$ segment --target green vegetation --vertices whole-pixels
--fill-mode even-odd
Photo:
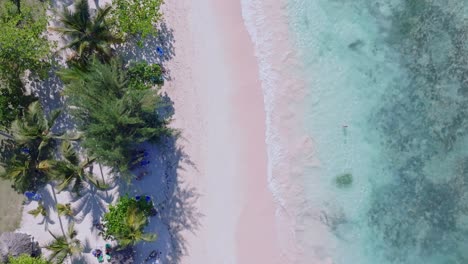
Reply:
[[[94,58],[85,70],[76,67],[62,71],[60,75],[66,84],[65,93],[69,98],[69,103],[73,106],[72,113],[77,120],[79,127],[84,134],[82,146],[86,148],[91,156],[96,157],[97,161],[117,169],[122,172],[128,172],[132,152],[137,144],[147,141],[156,141],[162,136],[171,134],[171,130],[167,126],[169,120],[159,118],[155,110],[162,105],[162,100],[155,90],[147,89],[137,89],[128,85],[129,79],[127,72],[116,60],[111,60],[109,64],[104,64]]]
[[[149,64],[146,62],[138,62],[130,65],[127,72],[128,78],[128,85],[131,89],[140,90],[144,90],[156,85],[163,85],[164,81],[162,67],[158,64]]]
[[[22,114],[21,109],[26,108],[32,100],[32,96],[26,96],[22,79],[27,69],[33,74],[38,74],[43,77],[49,68],[48,55],[50,51],[50,46],[46,39],[42,34],[45,30],[47,25],[47,21],[45,13],[45,4],[39,1],[23,1],[20,14],[19,9],[12,1],[0,1],[0,26],[1,30],[0,39],[0,128],[5,129],[9,127],[11,123],[17,116]]]
[[[46,158],[49,154],[55,143],[55,140],[63,138],[63,134],[56,134],[52,132],[52,128],[56,120],[60,115],[60,111],[52,111],[49,118],[45,115],[39,102],[37,101],[30,104],[24,116],[16,119],[12,124],[10,129],[13,139],[18,146],[28,148],[33,151],[30,155],[37,160]]]
[[[73,9],[65,8],[58,13],[61,26],[52,29],[66,36],[68,42],[63,48],[75,51],[68,61],[68,67],[57,72],[65,84],[63,95],[69,110],[80,132],[72,133],[57,130],[56,122],[61,113],[58,109],[44,112],[40,102],[26,91],[24,80],[37,82],[37,77],[45,77],[51,68],[50,48],[54,45],[48,42],[45,33],[48,23],[46,13],[48,1],[28,0],[0,1],[0,26],[2,30],[0,37],[0,126],[2,149],[0,160],[0,177],[12,182],[13,189],[19,193],[36,190],[42,185],[51,181],[58,181],[57,192],[68,190],[78,194],[90,184],[102,190],[109,186],[98,180],[89,170],[94,161],[109,166],[122,175],[128,175],[132,166],[138,166],[141,160],[133,160],[137,145],[146,142],[156,142],[163,137],[172,135],[173,130],[168,127],[171,118],[157,115],[159,109],[166,105],[158,90],[164,83],[164,70],[161,65],[143,62],[121,63],[112,47],[127,37],[137,38],[140,44],[145,37],[158,35],[156,25],[162,17],[160,10],[163,0],[114,0],[113,5],[98,9],[93,16],[87,0],[76,0]],[[148,219],[155,211],[152,202],[140,201],[124,196],[104,216],[105,223],[103,237],[117,239],[121,247],[133,246],[140,241],[154,241],[157,235],[142,232],[148,223]],[[67,233],[60,236],[51,233],[54,240],[44,248],[52,252],[49,260],[24,256],[10,258],[10,263],[32,264],[61,263],[81,252],[83,248],[71,222]],[[56,208],[59,216],[66,216],[73,220],[74,213],[71,203],[56,203]],[[32,215],[47,217],[49,212],[40,200],[36,208],[27,212]],[[75,148],[78,144],[85,149],[84,158]]]
[[[61,204],[59,202],[56,206],[57,210],[59,216],[66,216],[73,217],[74,215],[73,210],[70,203],[65,204]]]
[[[48,160],[42,161],[39,165],[39,169],[46,172],[52,179],[57,179],[62,182],[57,187],[58,191],[60,192],[71,186],[72,191],[78,194],[83,187],[83,183],[86,181],[103,190],[107,188],[105,184],[98,181],[87,169],[90,167],[94,160],[87,158],[81,163],[78,155],[69,141],[62,141],[60,150],[64,160]]]
[[[47,211],[42,202],[39,202],[37,208],[29,211],[27,212],[35,217],[36,217],[40,215],[45,216],[43,217],[47,216]]]
[[[152,241],[156,239],[156,234],[146,234],[142,231],[148,222],[148,217],[153,209],[153,204],[144,200],[137,201],[127,196],[123,196],[119,200],[116,205],[109,207],[109,212],[104,215],[105,228],[104,237],[110,237],[116,239],[121,247],[124,247],[138,243],[140,241]]]
[[[9,264],[50,264],[50,262],[41,258],[37,258],[29,256],[25,254],[24,254],[17,257],[10,257],[8,261],[9,261]]]
[[[94,53],[105,59],[112,57],[112,51],[110,44],[119,42],[119,39],[112,34],[106,22],[106,19],[111,9],[110,5],[102,9],[98,9],[94,18],[91,17],[89,5],[87,0],[78,0],[75,4],[75,10],[71,11],[65,6],[60,14],[60,21],[63,25],[63,27],[54,27],[53,30],[60,32],[66,35],[70,38],[70,42],[63,48],[69,48],[73,49],[80,60],[85,59]]]
[[[39,167],[40,162],[48,158],[55,144],[55,139],[76,139],[77,137],[71,134],[65,135],[64,133],[58,134],[52,132],[52,128],[61,111],[52,111],[50,117],[46,117],[39,102],[33,102],[27,109],[23,117],[19,117],[13,121],[9,130],[11,133],[10,137],[13,141],[13,154],[6,164],[1,164],[5,171],[0,174],[0,177],[13,181],[13,186],[18,192],[22,193],[29,189],[35,189],[38,185],[47,181],[46,175]]]
[[[147,0],[143,1],[135,0],[115,0],[113,6],[112,13],[113,23],[115,26],[115,31],[124,38],[126,35],[139,36],[145,38],[150,35],[157,35],[156,25],[162,17],[160,10],[163,0]]]
[[[350,173],[339,174],[335,179],[335,182],[338,187],[347,187],[351,185],[353,180],[352,174]]]
[[[25,1],[21,9],[21,13],[19,13],[17,7],[10,1],[0,1],[0,27],[3,31],[0,35],[0,81],[8,83],[16,83],[26,70],[44,74],[49,65],[45,60],[50,51],[50,48],[46,38],[41,34],[46,30],[47,20],[45,13],[46,5],[38,1]]]
[[[75,255],[80,253],[83,251],[83,247],[80,241],[76,238],[77,234],[74,228],[74,224],[72,222],[68,227],[67,234],[62,236],[58,236],[53,234],[54,233],[49,232],[54,239],[55,240],[48,244],[45,248],[52,252],[49,258],[49,261],[55,263],[59,264],[63,263],[68,256],[70,259]]]

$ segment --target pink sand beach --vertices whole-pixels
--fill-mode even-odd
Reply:
[[[156,248],[168,256],[163,263],[217,264],[308,263],[300,261],[301,249],[296,244],[296,215],[295,206],[300,203],[301,191],[293,181],[301,173],[292,169],[292,163],[302,159],[304,146],[308,149],[312,148],[310,140],[297,136],[295,112],[290,103],[298,101],[301,96],[301,83],[286,77],[294,68],[294,55],[290,52],[283,7],[280,1],[270,1],[265,6],[265,14],[270,16],[261,33],[269,36],[271,50],[268,56],[264,56],[263,51],[249,28],[241,0],[224,1],[210,0],[192,1],[169,1],[163,5],[164,21],[173,40],[173,57],[164,64],[170,77],[163,88],[173,102],[175,111],[172,126],[181,132],[181,136],[177,141],[177,147],[184,154],[184,165],[176,164],[164,165],[167,170],[177,170],[177,189],[191,203],[179,204],[183,197],[179,200],[164,196],[164,173],[157,164],[151,164],[151,174],[143,181],[134,184],[131,195],[148,194],[166,203],[166,210],[159,219],[152,220],[146,231],[158,233],[158,241],[136,245],[136,263],[143,263],[147,253]],[[126,191],[114,184],[112,189],[105,192],[97,191],[74,203],[74,207],[89,209],[80,211],[76,226],[80,239],[86,242],[89,248],[100,248],[106,243],[93,227],[93,210],[103,210]],[[69,224],[53,214],[47,222],[36,219],[26,213],[30,209],[34,208],[35,204],[25,205],[20,231],[31,234],[44,246],[50,239],[49,231],[60,233]],[[48,184],[42,192],[49,200],[73,201],[66,193],[56,194]],[[271,141],[279,143],[284,154],[272,160]],[[96,166],[95,173],[111,183],[109,168],[103,170]],[[151,158],[159,158],[162,150],[148,145]],[[271,99],[267,90],[277,88],[282,100]],[[265,77],[264,63],[269,63],[272,79],[268,83]],[[182,219],[166,211],[174,210],[184,215],[184,208],[192,211]],[[89,264],[94,260],[90,252],[84,252],[81,259]],[[149,61],[155,60],[140,54],[133,54]],[[268,111],[268,107],[275,109],[275,115]],[[164,218],[170,215],[175,224]],[[147,46],[146,49],[154,50],[155,46]],[[300,138],[292,142],[291,138]]]
[[[167,22],[174,30],[175,40],[175,57],[169,64],[172,80],[166,87],[166,91],[174,101],[175,113],[174,125],[182,131],[184,148],[196,166],[196,170],[182,171],[179,175],[190,185],[194,185],[201,195],[197,205],[202,215],[199,230],[185,234],[188,248],[182,263],[292,263],[298,250],[295,245],[292,215],[280,208],[269,187],[266,136],[266,118],[264,96],[259,74],[260,70],[254,44],[244,23],[240,1],[225,1],[203,0],[185,3],[177,2],[167,3],[165,13]],[[275,34],[280,34],[287,29],[283,25]],[[279,45],[287,45],[283,36],[283,41],[279,41]],[[277,63],[284,63],[290,56]],[[280,8],[275,6],[270,9]]]

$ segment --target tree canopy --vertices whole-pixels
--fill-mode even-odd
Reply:
[[[159,117],[155,111],[163,104],[161,97],[155,89],[137,89],[129,84],[129,78],[127,72],[117,60],[113,60],[106,64],[94,59],[85,69],[75,67],[59,72],[62,79],[66,84],[64,93],[69,99],[71,111],[76,118],[78,125],[84,136],[82,146],[86,148],[91,156],[96,157],[97,161],[109,166],[116,168],[122,172],[128,171],[133,149],[139,144],[145,141],[157,141],[161,136],[170,134],[171,130],[167,126],[170,120]]]
[[[106,18],[111,10],[111,6],[107,6],[102,9],[98,8],[95,16],[91,16],[90,8],[87,0],[78,0],[73,11],[71,11],[65,6],[60,14],[60,22],[64,25],[61,27],[57,27],[51,28],[54,30],[68,36],[70,39],[69,43],[64,48],[70,48],[75,51],[79,58],[84,59],[93,54],[99,54],[102,58],[107,59],[111,57],[112,53],[110,44],[118,42],[120,41],[112,34],[106,22]]]
[[[0,128],[8,128],[13,120],[18,116],[22,114],[22,110],[32,101],[32,97],[24,95],[24,86],[21,80],[27,69],[34,73],[43,76],[49,67],[49,63],[47,57],[50,51],[50,46],[47,40],[42,33],[46,30],[47,20],[45,12],[46,8],[45,4],[39,1],[24,1],[21,6],[21,14],[18,10],[18,7],[11,1],[0,1],[0,26],[1,30],[0,39]]]
[[[46,5],[40,1],[25,1],[21,8],[21,13],[19,13],[16,5],[10,1],[0,1],[0,26],[2,34],[0,34],[0,78],[3,83],[9,83],[13,80],[17,80],[27,70],[38,73],[44,74],[49,65],[45,59],[50,51],[50,47],[46,37],[42,34],[46,29],[47,24],[46,9]]]
[[[144,228],[148,223],[148,217],[153,207],[152,203],[145,200],[140,200],[138,201],[125,195],[120,198],[116,205],[111,205],[109,208],[109,212],[104,215],[105,228],[104,235],[106,237],[111,237],[117,240],[122,248],[123,247],[136,244],[141,241],[152,241],[156,239],[156,235],[142,232]]]

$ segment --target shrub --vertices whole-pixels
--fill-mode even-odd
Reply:
[[[49,264],[51,263],[41,258],[32,257],[28,255],[24,254],[17,257],[10,257],[9,260],[9,264]]]
[[[161,19],[162,15],[160,11],[160,7],[164,1],[161,0],[115,0],[113,4],[112,14],[113,20],[111,24],[115,25],[115,31],[124,38],[123,35],[128,34],[135,36],[140,35],[143,39],[150,35],[154,35],[158,32],[155,27],[156,23]]]
[[[137,201],[127,195],[125,195],[119,199],[116,205],[109,205],[109,212],[105,214],[103,219],[104,223],[104,230],[103,235],[105,239],[112,238],[118,240],[121,245],[126,246],[130,244],[134,244],[140,240],[152,239],[153,235],[149,234],[143,234],[143,228],[148,224],[148,217],[153,209],[153,204],[144,200]]]
[[[158,64],[149,64],[146,62],[138,62],[130,65],[128,69],[129,87],[131,87],[131,89],[142,90],[150,88],[155,85],[163,85],[164,81],[162,67]]]

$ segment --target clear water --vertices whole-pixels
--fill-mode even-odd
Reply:
[[[309,215],[304,208],[298,237],[311,258],[331,257],[336,264],[355,263],[422,263],[433,264],[468,263],[468,31],[468,0],[287,0],[291,29],[304,66],[304,74],[307,80],[307,111],[304,122],[308,134],[314,139],[319,166],[307,166],[304,180],[308,203],[321,208],[321,215]],[[334,243],[317,247],[322,238],[314,236],[313,226],[317,224],[328,225],[329,234]],[[353,181],[350,187],[340,188],[335,184],[334,178],[341,173],[352,173]]]

